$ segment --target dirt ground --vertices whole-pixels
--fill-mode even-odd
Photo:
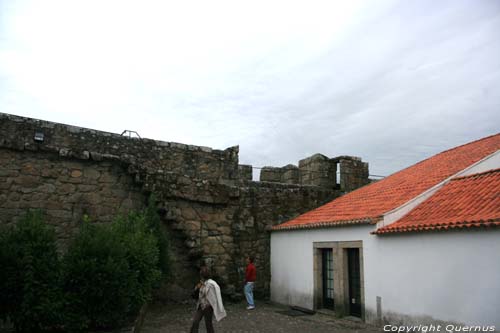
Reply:
[[[320,332],[352,332],[368,333],[383,332],[380,328],[365,324],[355,318],[349,319],[335,319],[332,314],[324,313],[317,313],[313,315],[307,315],[292,310],[293,317],[282,312],[289,312],[289,308],[268,303],[257,304],[256,310],[246,310],[246,304],[240,304],[225,304],[227,317],[219,322],[214,321],[215,332],[239,333],[248,332],[277,333],[309,332],[313,333]],[[192,316],[194,312],[194,305],[151,305],[145,317],[140,333],[174,333],[189,332]],[[199,332],[206,332],[204,323],[202,319]]]

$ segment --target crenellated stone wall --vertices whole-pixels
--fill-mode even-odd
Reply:
[[[336,177],[336,163],[334,163],[327,157],[321,154],[316,154],[310,157],[299,161],[300,179],[300,183],[306,185],[312,185],[333,188],[337,188]]]
[[[346,193],[354,190],[370,183],[369,176],[369,170],[368,163],[362,162],[361,158],[357,157],[347,156],[341,156],[331,159],[333,163],[337,163],[340,169],[339,175],[341,176],[339,181],[341,190]]]
[[[333,158],[329,158],[321,154],[315,154],[307,158],[303,159],[298,162],[298,167],[292,164],[287,165],[283,167],[271,167],[267,166],[261,169],[260,177],[260,181],[291,184],[310,185],[338,190],[342,193],[346,193],[352,191],[369,183],[368,163],[361,161],[361,158],[350,156],[341,156]]]
[[[39,208],[45,211],[47,222],[54,226],[63,249],[77,230],[85,213],[96,223],[107,223],[117,214],[144,207],[150,194],[154,193],[158,201],[159,212],[170,237],[175,277],[162,296],[183,298],[196,280],[200,263],[205,262],[212,266],[225,294],[236,297],[241,291],[245,255],[255,254],[258,271],[257,294],[268,296],[270,278],[269,255],[269,228],[314,208],[340,195],[340,191],[330,186],[296,185],[297,167],[291,166],[283,173],[283,183],[251,182],[252,166],[238,164],[238,146],[222,150],[145,139],[124,137],[120,135],[0,113],[0,224],[13,224],[30,208]]]

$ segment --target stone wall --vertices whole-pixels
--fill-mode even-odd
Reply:
[[[267,166],[261,169],[260,177],[260,181],[291,184],[308,185],[318,186],[340,191],[345,194],[369,183],[368,163],[361,161],[361,158],[350,156],[341,156],[333,158],[329,158],[321,154],[316,154],[307,158],[300,160],[297,166],[290,164],[283,167],[271,167]]]
[[[251,254],[255,255],[258,269],[257,294],[264,296],[269,294],[270,273],[269,260],[270,243],[269,230],[271,226],[284,222],[333,199],[337,193],[325,188],[313,186],[304,186],[262,182],[242,181],[238,186],[218,185],[213,184],[209,187],[197,186],[198,190],[188,196],[170,195],[168,191],[155,191],[160,205],[165,213],[164,220],[177,253],[174,264],[178,278],[177,285],[185,289],[189,288],[196,277],[198,264],[202,261],[212,266],[224,292],[231,295],[240,292],[245,265],[244,256]],[[161,179],[147,181],[165,189],[169,181],[162,185]]]
[[[253,178],[253,170],[251,165],[239,165],[238,167],[239,175],[239,179],[242,180],[246,180],[251,181]]]
[[[251,166],[238,166],[238,146],[222,150],[144,139],[124,137],[120,135],[4,114],[0,114],[0,224],[14,224],[28,208],[42,208],[48,217],[47,221],[55,226],[60,243],[65,245],[76,231],[84,213],[98,223],[109,222],[117,213],[143,208],[149,194],[155,194],[165,227],[169,231],[175,276],[167,292],[168,297],[178,293],[182,299],[196,280],[199,264],[204,261],[212,266],[225,294],[236,296],[241,290],[245,255],[255,254],[258,271],[257,293],[266,296],[269,292],[270,271],[269,262],[269,228],[314,208],[341,194],[331,186],[310,186],[251,181]],[[279,182],[296,182],[299,176],[297,166],[286,166],[280,176]]]
[[[91,161],[82,161],[63,158],[44,152],[36,153],[29,151],[23,152],[0,149],[0,224],[9,224],[14,223],[29,209],[43,209],[47,222],[53,225],[60,243],[64,247],[78,229],[84,214],[94,218],[101,222],[107,222],[120,213],[125,213],[132,209],[142,208],[145,198],[140,189],[122,167],[107,161],[99,163]]]
[[[21,151],[31,151],[55,153],[62,157],[72,158],[78,160],[89,160],[98,162],[106,160],[122,163],[133,167],[135,172],[146,170],[161,173],[179,174],[186,177],[231,184],[238,180],[238,147],[229,148],[223,151],[204,147],[145,139],[131,138],[115,134],[78,127],[0,113],[0,147]],[[36,135],[44,141],[35,141]]]
[[[282,168],[266,166],[261,169],[260,176],[260,181],[271,182],[281,183],[282,181],[282,176],[283,172]]]
[[[270,236],[268,230],[271,226],[287,221],[298,216],[331,200],[339,194],[325,188],[310,186],[250,182],[240,189],[240,196],[233,206],[234,216],[232,223],[232,232],[235,242],[235,254],[236,262],[244,269],[244,257],[249,254],[254,254],[256,258],[256,266],[258,270],[258,280],[256,284],[258,294],[268,295],[270,290]]]
[[[342,191],[346,193],[354,190],[370,183],[369,176],[369,172],[368,163],[360,161],[362,159],[358,157],[346,156],[340,156],[331,160],[335,163],[338,163],[340,170],[340,187]]]
[[[300,183],[306,185],[312,185],[325,187],[330,188],[336,188],[336,164],[332,162],[329,158],[321,154],[316,154],[310,157],[299,161],[300,179]]]

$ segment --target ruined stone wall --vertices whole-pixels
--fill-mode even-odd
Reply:
[[[202,261],[212,265],[225,294],[234,296],[241,291],[245,255],[255,254],[258,271],[257,294],[268,295],[270,278],[269,255],[269,228],[314,208],[338,196],[340,192],[329,187],[293,185],[251,181],[251,166],[238,166],[238,146],[222,150],[143,139],[128,138],[115,134],[3,114],[0,114],[0,224],[15,223],[27,208],[41,208],[47,213],[49,223],[55,225],[60,242],[67,243],[76,230],[83,214],[88,214],[95,222],[108,223],[117,213],[144,207],[148,194],[155,193],[164,224],[169,232],[173,254],[173,268],[176,278],[167,294],[172,295],[174,290],[187,291],[197,279],[198,266]],[[287,179],[297,179],[297,167],[284,170],[290,173]]]

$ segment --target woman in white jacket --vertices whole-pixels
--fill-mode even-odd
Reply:
[[[195,291],[199,289],[199,294],[195,312],[190,332],[193,333],[198,332],[199,323],[204,316],[207,333],[213,333],[214,331],[212,321],[213,316],[218,322],[226,316],[219,287],[217,283],[209,277],[209,268],[203,265],[200,270],[200,275],[201,279],[195,288]]]

